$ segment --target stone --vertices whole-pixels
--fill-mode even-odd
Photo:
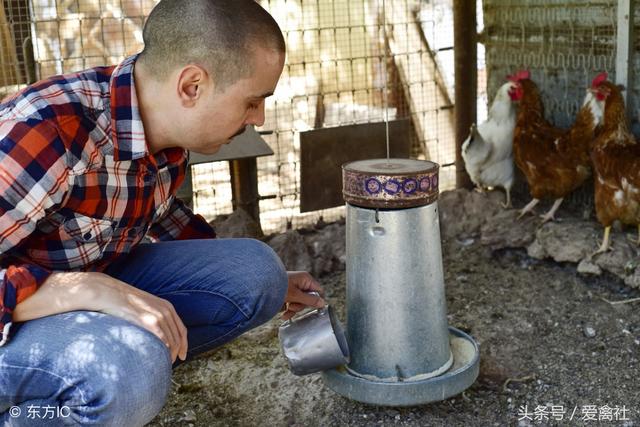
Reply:
[[[583,328],[583,332],[586,337],[589,338],[593,338],[596,336],[596,332],[594,328],[588,325],[585,325]]]
[[[593,242],[593,237],[596,232],[596,224],[592,222],[571,219],[567,219],[560,222],[550,222],[545,224],[539,228],[536,234],[536,240],[541,247],[546,256],[552,258],[557,262],[568,262],[577,263],[588,256],[594,251]]]
[[[218,237],[223,238],[238,238],[242,237],[251,238],[263,238],[263,233],[261,227],[244,209],[238,207],[232,214],[218,217],[209,223],[215,228]]]
[[[303,236],[311,257],[313,266],[311,271],[314,276],[319,277],[330,272],[344,270],[346,263],[345,230],[344,224],[335,223],[326,226],[308,235]]]
[[[547,257],[548,255],[545,250],[544,248],[538,240],[534,240],[527,248],[527,254],[531,257],[537,259],[543,259]]]
[[[505,248],[510,248],[525,247],[530,244],[534,240],[538,222],[535,217],[529,216],[524,218],[518,219],[519,211],[513,209],[505,210],[503,209],[487,217],[486,223],[482,225],[480,230],[481,238],[481,244],[491,247],[493,250]]]
[[[468,237],[479,233],[481,227],[487,220],[497,213],[503,210],[500,204],[504,195],[498,191],[486,192],[471,191],[464,189],[457,189],[452,191],[446,191],[440,194],[438,205],[440,218],[441,234],[442,238],[446,240],[459,236]]]
[[[598,275],[602,275],[602,269],[598,265],[593,263],[590,259],[586,258],[581,260],[577,267],[577,272],[581,274]]]
[[[640,288],[640,268],[636,269],[634,273],[625,277],[624,279],[624,283],[628,286],[634,288]]]
[[[458,189],[451,191],[445,191],[441,193],[438,200],[439,220],[442,239],[448,239],[453,238],[462,232],[464,224],[458,220],[459,213],[463,211],[464,201],[470,191],[463,189]]]
[[[290,230],[285,233],[276,236],[267,241],[267,244],[273,248],[280,258],[288,271],[312,271],[312,260],[309,254],[305,241],[298,231],[294,230]]]
[[[638,254],[635,245],[628,241],[623,233],[612,233],[611,240],[612,249],[610,251],[594,256],[594,262],[603,270],[610,272],[624,280],[628,275],[628,265],[638,259]]]

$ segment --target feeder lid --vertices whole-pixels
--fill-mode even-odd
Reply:
[[[430,204],[437,200],[438,194],[438,173],[439,165],[429,161],[410,159],[368,159],[347,163],[342,166],[343,174],[343,195],[346,202],[353,205],[370,208],[410,208]]]

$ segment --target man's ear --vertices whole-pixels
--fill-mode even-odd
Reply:
[[[194,106],[201,95],[204,87],[207,83],[208,77],[206,70],[197,65],[190,64],[184,67],[180,72],[178,76],[178,83],[177,87],[178,95],[184,107],[190,107]]]

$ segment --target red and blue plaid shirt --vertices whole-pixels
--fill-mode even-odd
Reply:
[[[171,149],[152,155],[148,150],[136,95],[133,72],[136,57],[132,56],[116,67],[100,67],[74,74],[54,77],[34,84],[0,104],[0,315],[1,346],[7,341],[13,308],[34,293],[53,271],[101,271],[117,257],[128,253],[147,235],[156,240],[165,240],[215,237],[214,231],[201,216],[194,214],[174,195],[185,177],[187,152],[181,149]]]

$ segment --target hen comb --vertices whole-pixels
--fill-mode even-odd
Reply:
[[[522,70],[518,71],[513,75],[508,76],[507,79],[514,82],[518,82],[522,80],[528,79],[530,78],[530,74],[528,70]]]
[[[607,72],[602,72],[595,77],[592,82],[592,88],[596,88],[602,83],[607,80],[608,76]]]

